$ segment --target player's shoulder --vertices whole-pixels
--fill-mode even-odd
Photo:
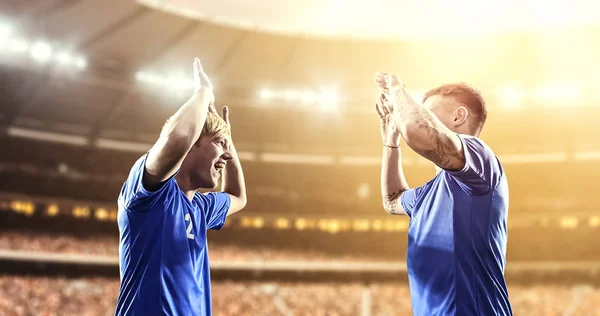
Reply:
[[[464,146],[465,146],[464,150],[469,150],[469,151],[481,154],[488,156],[494,157],[496,156],[492,148],[482,139],[478,137],[470,135],[462,134],[457,134],[462,141]]]
[[[469,144],[473,144],[487,148],[490,148],[490,146],[482,139],[476,136],[465,134],[457,134],[463,141],[464,142]]]
[[[145,165],[148,155],[148,153],[145,153],[136,159],[130,170],[130,178],[132,175],[136,175],[143,171],[145,169]]]
[[[197,192],[199,191],[195,192],[193,200],[194,200],[194,204],[198,205],[200,208],[204,208],[210,201],[210,200],[215,198],[214,196],[215,192]]]
[[[194,200],[201,203],[205,203],[216,200],[223,199],[227,197],[227,193],[220,191],[203,192],[199,192],[197,191],[194,196]]]
[[[486,166],[489,168],[482,168],[480,172],[487,172],[496,175],[498,181],[506,180],[502,163],[500,159],[496,155],[491,147],[483,140],[481,138],[469,135],[463,135],[459,135],[462,140],[465,147],[464,149],[469,151],[468,155],[470,155],[473,162],[481,165],[482,166]]]

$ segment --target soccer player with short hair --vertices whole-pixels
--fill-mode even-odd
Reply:
[[[426,93],[423,104],[415,102],[396,76],[379,72],[375,77],[376,83],[383,91],[380,103],[376,104],[376,109],[381,121],[381,132],[384,145],[382,164],[381,181],[384,209],[391,214],[404,214],[410,217],[408,233],[407,265],[413,313],[417,316],[452,315],[460,316],[479,315],[512,315],[504,273],[506,262],[507,224],[509,194],[507,179],[501,164],[490,147],[478,138],[487,116],[484,100],[477,91],[465,84],[450,84],[441,86]],[[436,165],[437,175],[421,187],[411,188],[407,185],[402,168],[400,146],[401,138],[413,150]]]
[[[151,149],[134,164],[118,198],[118,223],[120,234],[119,252],[121,285],[115,315],[211,315],[211,295],[207,235],[208,228],[218,230],[224,225],[226,217],[242,209],[246,204],[246,192],[242,168],[232,141],[227,107],[223,107],[223,119],[219,116],[213,106],[214,98],[212,85],[196,57],[194,64],[194,94],[166,123],[157,141]],[[198,189],[215,189],[220,176],[222,172],[222,192],[198,193]]]

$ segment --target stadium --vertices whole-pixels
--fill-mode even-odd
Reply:
[[[510,192],[506,278],[514,315],[600,315],[600,201],[595,198],[600,176],[599,110],[600,54],[600,11],[592,1],[553,1],[491,2],[489,6],[472,1],[444,2],[383,1],[372,3],[332,1],[243,1],[139,0],[20,0],[0,3],[0,315],[114,315],[119,288],[117,197],[133,163],[151,148],[167,118],[190,96],[192,85],[191,61],[198,55],[214,85],[217,106],[229,106],[234,136],[246,179],[249,202],[244,210],[228,218],[222,231],[208,232],[214,315],[412,315],[406,265],[408,217],[388,215],[382,208],[380,189],[381,155],[379,121],[372,107],[378,96],[372,77],[377,70],[398,73],[417,99],[430,88],[449,82],[466,82],[478,88],[486,100],[489,114],[481,138],[494,149],[508,176]],[[403,164],[410,187],[420,186],[436,174],[432,164],[403,145]]]

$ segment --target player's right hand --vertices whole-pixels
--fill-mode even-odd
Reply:
[[[204,72],[201,64],[199,58],[195,58],[193,63],[194,75],[194,96],[203,96],[208,98],[211,105],[214,109],[214,103],[215,99],[213,91],[213,86],[205,72]]]
[[[391,111],[386,97],[383,92],[380,96],[379,102],[375,104],[376,111],[380,119],[381,125],[381,131],[382,141],[384,145],[396,147],[400,146],[401,134],[394,121],[392,112]]]

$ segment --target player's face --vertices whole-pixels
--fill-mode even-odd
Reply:
[[[191,178],[195,186],[199,188],[212,189],[216,187],[220,177],[220,173],[225,167],[228,161],[232,159],[231,153],[229,150],[229,140],[225,138],[200,137],[199,146],[194,146],[188,155],[185,160],[189,162],[190,166]]]

